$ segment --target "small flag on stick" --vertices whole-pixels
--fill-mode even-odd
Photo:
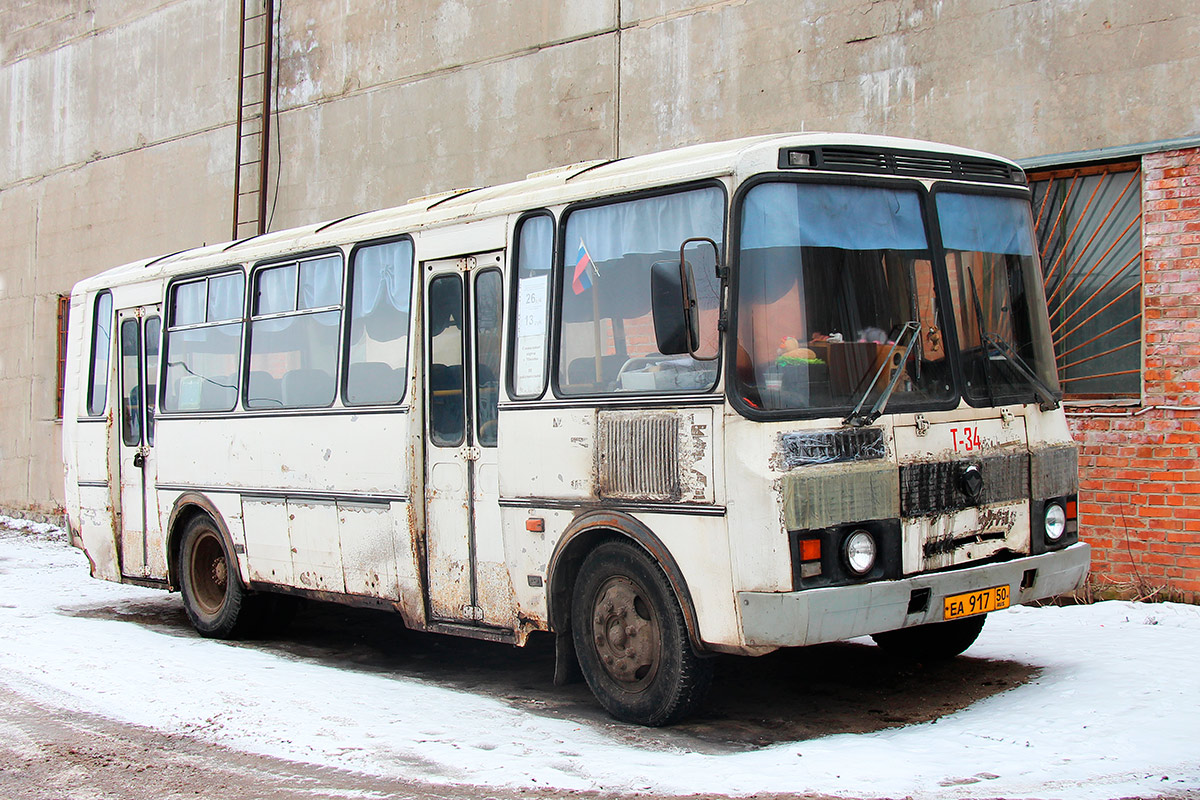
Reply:
[[[581,238],[577,256],[577,262],[574,269],[573,275],[572,288],[575,295],[580,295],[592,287],[593,283],[588,270],[589,266],[595,271],[595,266]]]

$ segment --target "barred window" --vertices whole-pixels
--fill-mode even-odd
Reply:
[[[1134,162],[1030,173],[1030,178],[1053,338],[1059,375],[1066,396],[1079,398],[1139,397],[1141,388],[1142,269],[1140,164]]]
[[[56,411],[56,419],[62,419],[63,414],[67,340],[70,304],[70,295],[58,295],[57,320]]]

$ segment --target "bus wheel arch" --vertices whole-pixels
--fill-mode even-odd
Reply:
[[[262,602],[243,582],[233,541],[221,516],[212,503],[200,495],[181,496],[176,502],[169,519],[168,551],[170,564],[170,584],[181,591],[185,613],[195,630],[206,638],[228,639],[254,632],[260,622]]]
[[[166,528],[167,534],[167,564],[169,591],[177,591],[181,589],[181,576],[179,572],[179,558],[181,553],[183,534],[190,521],[197,516],[207,516],[222,536],[230,554],[236,553],[230,533],[215,505],[204,496],[193,492],[189,492],[179,496],[173,505]]]
[[[675,723],[700,705],[712,680],[712,661],[703,655],[690,596],[677,565],[656,536],[635,520],[602,513],[578,517],[561,540],[551,564],[550,601],[552,626],[556,634],[556,684],[583,677],[597,699],[615,717],[634,723],[654,726]]]
[[[664,544],[648,527],[628,514],[611,511],[590,511],[579,514],[564,531],[551,557],[548,569],[548,609],[550,629],[558,633],[569,632],[571,613],[571,597],[582,563],[590,552],[605,541],[624,539],[632,540],[663,570],[682,612],[692,647],[699,655],[707,651],[701,640],[697,616],[692,598],[682,571]]]

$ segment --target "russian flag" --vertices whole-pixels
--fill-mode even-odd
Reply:
[[[575,295],[580,295],[592,287],[592,281],[587,269],[592,263],[590,256],[582,239],[581,238],[577,256],[577,262],[574,269],[572,287]]]

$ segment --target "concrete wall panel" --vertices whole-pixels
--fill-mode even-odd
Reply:
[[[272,228],[277,229],[398,203],[428,193],[519,178],[547,166],[612,155],[615,119],[615,51],[611,37],[594,37],[542,50],[519,59],[503,59],[433,75],[421,81],[398,84],[282,113],[278,121],[283,168]],[[587,71],[575,68],[577,64],[589,64]]]
[[[549,2],[542,0],[395,0],[391,2],[349,4],[315,0],[296,0],[282,4],[279,28],[281,106],[285,109],[389,84],[419,81],[435,72],[464,68],[494,59],[531,55],[549,45],[587,38],[615,28],[615,3],[584,0]]]
[[[8,99],[0,108],[0,126],[8,138],[0,166],[0,188],[69,166],[228,124],[236,114],[237,17],[235,4],[215,0],[180,0],[148,9],[145,15],[116,26],[97,30],[62,47],[46,49],[0,68],[0,95]]]
[[[758,0],[752,3],[691,3],[633,2],[623,5],[621,60],[621,152],[629,155],[672,145],[764,132],[803,129],[842,130],[935,139],[1021,157],[1171,138],[1200,130],[1200,104],[1176,100],[1190,95],[1193,76],[1200,73],[1200,8],[1182,1],[1134,4],[1106,0],[996,4],[985,0],[949,3],[914,0],[860,4],[823,0]]]
[[[36,289],[39,293],[68,292],[75,280],[121,263],[228,239],[231,225],[234,134],[231,127],[202,133],[116,157],[102,159],[72,170],[58,173],[42,182],[38,213],[39,227]]]

